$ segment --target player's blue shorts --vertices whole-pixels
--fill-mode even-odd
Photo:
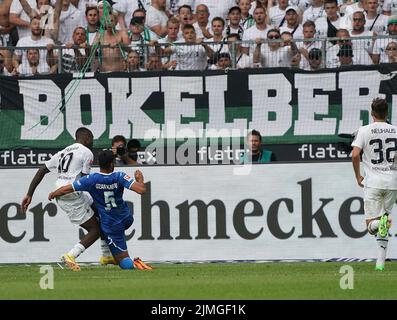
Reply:
[[[114,219],[103,221],[106,219],[101,218],[101,229],[111,252],[113,256],[115,256],[127,251],[127,246],[125,234],[125,230],[129,228],[132,224],[134,220],[132,215],[130,214],[125,216],[122,220],[115,221]]]

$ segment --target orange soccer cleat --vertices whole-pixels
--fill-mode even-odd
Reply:
[[[139,257],[135,257],[133,260],[134,266],[136,269],[141,270],[152,270],[153,268],[153,267],[143,262]]]

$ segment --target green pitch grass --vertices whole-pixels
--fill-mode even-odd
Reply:
[[[373,263],[318,263],[273,263],[165,264],[154,265],[155,270],[135,271],[124,271],[114,266],[83,266],[81,272],[73,272],[66,269],[62,270],[58,265],[54,265],[54,290],[42,290],[39,285],[40,279],[44,274],[39,273],[40,265],[0,265],[0,299],[140,299],[151,300],[174,299],[182,300],[197,299],[219,299],[223,300],[246,299],[397,299],[397,264],[390,262],[386,264],[387,271],[375,272]],[[338,272],[343,265],[350,265],[354,271],[354,290],[343,290],[339,287],[342,275]]]

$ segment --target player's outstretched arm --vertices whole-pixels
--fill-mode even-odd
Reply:
[[[135,179],[135,182],[129,188],[139,194],[142,194],[146,192],[146,187],[144,183],[144,180],[142,172],[140,170],[136,170],[134,175]]]
[[[50,172],[47,167],[44,164],[43,166],[39,168],[31,182],[26,196],[23,198],[21,206],[24,213],[26,213],[27,209],[30,204],[35,190],[42,180],[47,173]]]
[[[49,200],[51,201],[53,199],[60,196],[74,192],[74,190],[72,184],[68,184],[68,185],[63,186],[54,191],[49,194],[48,199]]]

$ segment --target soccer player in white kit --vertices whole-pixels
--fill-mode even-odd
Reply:
[[[56,182],[57,188],[73,182],[77,180],[83,175],[89,174],[93,160],[93,154],[91,150],[93,143],[93,134],[89,129],[82,127],[76,130],[75,136],[76,142],[56,154],[39,169],[32,180],[27,193],[22,202],[22,209],[25,213],[31,201],[35,190],[46,174],[51,171],[59,173]],[[100,235],[99,223],[91,206],[93,201],[89,194],[84,192],[73,192],[75,193],[60,197],[57,201],[58,206],[67,214],[71,222],[80,226],[88,232],[68,253],[62,255],[61,259],[68,267],[74,271],[80,271],[80,266],[76,263],[75,259],[98,239]],[[115,263],[113,258],[104,240],[101,246],[103,256],[100,260],[102,264]]]
[[[386,100],[379,98],[373,100],[371,107],[371,114],[374,122],[359,129],[353,142],[352,160],[354,172],[358,185],[364,188],[364,210],[367,227],[370,234],[375,235],[378,251],[375,270],[384,270],[389,235],[388,231],[390,227],[391,223],[389,216],[397,197],[397,168],[394,164],[394,159],[397,149],[397,127],[387,123],[388,107]],[[362,159],[365,173],[365,177],[361,176],[360,169],[360,155],[362,150],[363,152]]]

